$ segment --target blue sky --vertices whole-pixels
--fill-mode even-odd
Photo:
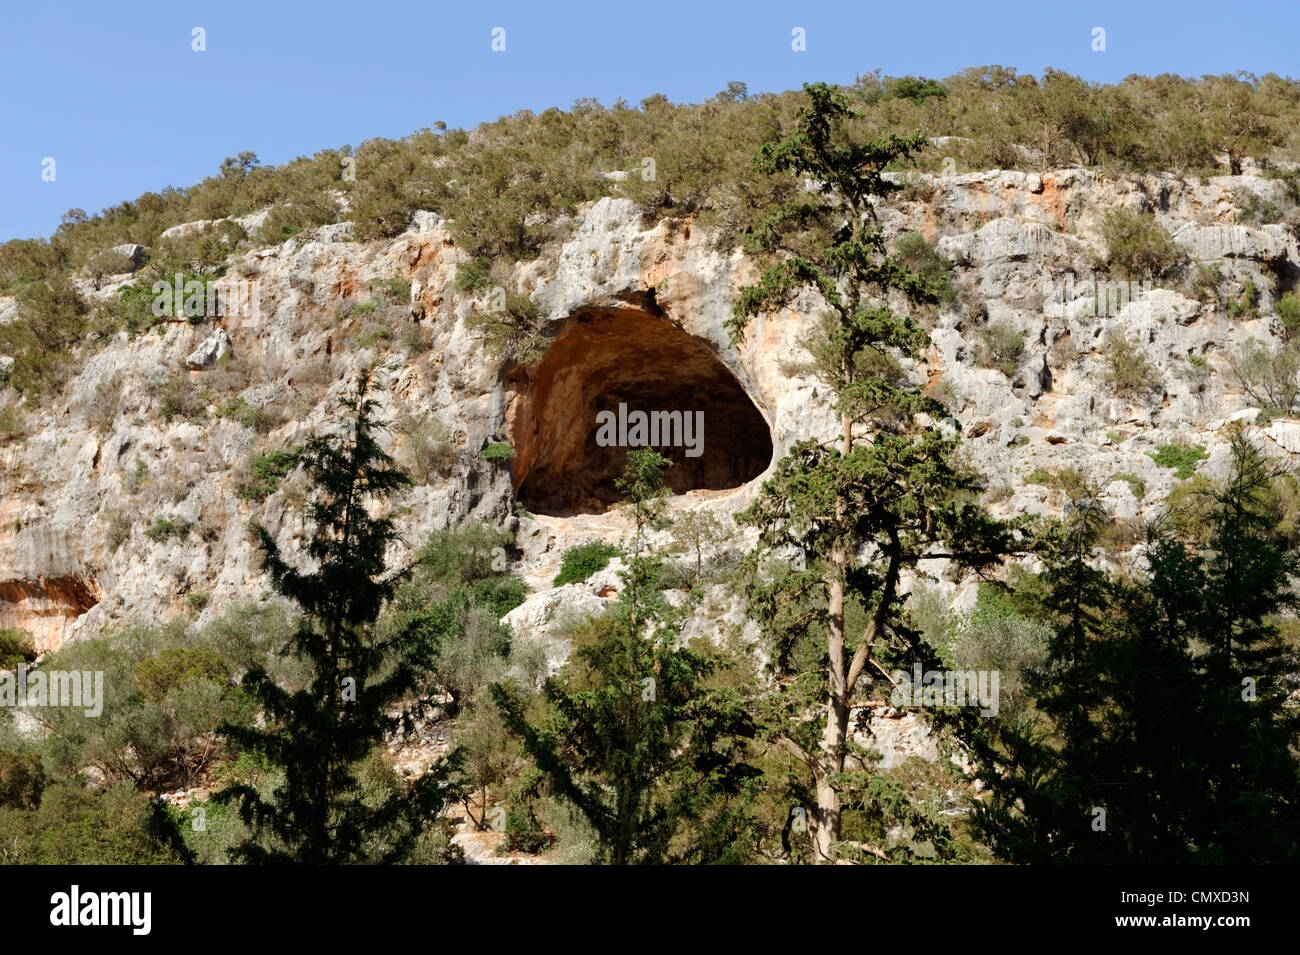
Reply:
[[[636,0],[564,4],[358,0],[87,3],[9,3],[0,26],[0,239],[49,235],[70,207],[91,211],[168,185],[187,186],[216,171],[223,157],[248,149],[270,164],[378,136],[399,137],[439,121],[467,127],[519,109],[567,108],[579,96],[635,103],[657,91],[677,102],[702,100],[740,79],[754,92],[795,88],[808,81],[848,82],[865,71],[943,77],[965,67],[997,63],[1037,73],[1049,65],[1098,81],[1116,81],[1131,73],[1296,73],[1300,5],[1293,0],[1266,0],[1262,3],[1024,2],[807,2]],[[1093,52],[1091,32],[1098,25],[1106,30],[1106,52]],[[505,28],[506,51],[492,52],[492,29]],[[791,50],[791,30],[805,29],[807,50]],[[194,27],[206,30],[206,51],[190,49]],[[44,158],[55,159],[55,181],[41,180]]]

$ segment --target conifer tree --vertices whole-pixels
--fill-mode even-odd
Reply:
[[[1278,636],[1277,617],[1295,611],[1294,583],[1300,557],[1279,538],[1266,496],[1277,473],[1241,433],[1232,439],[1233,470],[1226,484],[1212,493],[1207,540],[1175,532],[1168,521],[1151,529],[1145,574],[1130,581],[1111,578],[1096,569],[1093,551],[1101,526],[1094,507],[1079,508],[1045,550],[1041,614],[1058,628],[1046,665],[1029,683],[1043,722],[1034,730],[1018,733],[996,723],[974,742],[991,797],[976,810],[976,826],[998,855],[1012,862],[1186,864],[1295,862],[1300,856],[1300,767],[1293,752],[1300,716],[1287,702],[1298,660]]]
[[[659,580],[663,570],[662,559],[650,552],[643,533],[662,518],[663,472],[671,462],[649,449],[632,452],[620,484],[638,526],[620,597],[609,613],[583,628],[566,669],[543,687],[548,713],[541,720],[530,714],[526,697],[513,685],[495,685],[492,692],[507,722],[554,791],[572,803],[596,831],[605,860],[614,864],[739,861],[748,859],[748,795],[757,771],[745,761],[745,742],[754,730],[741,699],[733,692],[706,685],[714,665],[704,656],[678,643],[679,614],[664,597]]]
[[[380,428],[367,377],[360,381],[356,395],[342,399],[344,430],[308,440],[299,458],[316,491],[309,512],[314,529],[308,549],[312,569],[298,569],[284,557],[271,534],[261,525],[253,525],[273,588],[302,608],[302,619],[285,650],[310,664],[308,684],[295,689],[277,684],[260,667],[247,673],[243,682],[261,706],[266,728],[225,726],[222,731],[235,744],[283,772],[283,780],[268,797],[245,783],[226,788],[215,798],[235,802],[255,835],[233,852],[238,860],[256,863],[393,862],[410,850],[425,824],[433,821],[450,792],[444,782],[454,760],[439,765],[377,806],[365,804],[358,786],[358,767],[391,734],[410,725],[428,700],[402,705],[421,687],[429,653],[410,628],[381,637],[373,625],[397,582],[385,566],[385,551],[396,535],[391,519],[371,514],[371,505],[410,482],[375,440]]]
[[[755,165],[768,172],[792,172],[814,184],[814,190],[784,205],[754,229],[752,244],[775,259],[755,285],[742,289],[734,308],[733,337],[739,341],[752,317],[781,310],[800,292],[814,290],[826,304],[822,336],[815,349],[818,365],[838,398],[839,434],[835,442],[804,441],[792,447],[743,519],[761,528],[768,545],[796,545],[811,557],[807,571],[787,577],[787,592],[773,602],[789,607],[797,594],[825,602],[805,623],[818,634],[824,655],[818,663],[779,651],[774,657],[794,669],[775,675],[787,689],[774,738],[807,769],[816,798],[810,824],[818,860],[834,859],[841,836],[842,794],[854,695],[891,654],[922,652],[902,623],[902,574],[935,557],[946,556],[970,565],[990,564],[1009,547],[1009,533],[969,500],[977,478],[954,459],[955,441],[935,423],[947,413],[921,391],[899,362],[920,361],[929,336],[913,320],[890,309],[890,294],[934,300],[936,288],[890,255],[874,204],[899,188],[885,177],[887,166],[916,152],[925,142],[920,135],[867,138],[843,94],[825,84],[804,86],[809,100],[791,137],[764,145]],[[846,608],[856,601],[865,611],[865,625],[855,634],[846,631]]]

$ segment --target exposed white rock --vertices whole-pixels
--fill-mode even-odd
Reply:
[[[231,346],[231,341],[227,333],[222,329],[216,329],[210,336],[201,343],[199,347],[189,354],[186,359],[187,367],[193,370],[202,370],[212,367],[229,353]]]

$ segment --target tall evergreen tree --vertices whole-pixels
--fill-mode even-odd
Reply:
[[[356,395],[343,399],[344,431],[311,438],[299,458],[316,491],[309,512],[314,528],[308,551],[314,569],[302,570],[288,563],[268,530],[254,526],[273,588],[302,608],[301,622],[285,650],[309,663],[311,675],[306,685],[295,689],[277,684],[261,669],[250,670],[243,681],[261,706],[266,728],[226,726],[222,730],[233,743],[283,772],[283,780],[267,798],[250,785],[233,785],[215,796],[218,801],[234,801],[255,835],[234,851],[239,860],[256,863],[393,862],[410,850],[425,824],[435,819],[449,793],[444,782],[452,761],[437,766],[378,806],[366,804],[358,785],[358,767],[391,734],[412,723],[428,699],[406,706],[427,673],[429,652],[410,628],[381,637],[373,625],[396,584],[385,564],[385,551],[396,535],[391,519],[371,514],[371,504],[410,482],[377,443],[378,422],[367,376],[360,381]]]
[[[815,190],[781,207],[753,231],[754,246],[775,258],[756,285],[742,289],[734,309],[733,336],[740,340],[751,317],[779,310],[805,289],[817,292],[827,305],[822,338],[816,350],[819,367],[838,397],[839,433],[835,442],[803,441],[790,450],[743,519],[760,527],[769,545],[795,544],[812,557],[809,573],[788,578],[790,587],[818,593],[825,606],[806,622],[821,635],[822,660],[797,664],[794,654],[776,655],[798,671],[776,675],[786,688],[777,739],[811,774],[816,803],[811,822],[816,854],[821,861],[833,859],[841,836],[842,794],[854,695],[890,653],[917,652],[914,635],[903,626],[900,580],[923,561],[944,555],[970,565],[989,564],[1009,547],[1009,533],[969,500],[977,478],[955,460],[955,441],[933,423],[947,413],[923,393],[899,364],[901,359],[920,361],[929,336],[910,317],[893,313],[889,293],[933,300],[937,289],[889,253],[874,203],[900,188],[884,176],[889,163],[908,157],[925,143],[920,135],[864,139],[859,119],[839,91],[820,83],[804,87],[810,102],[800,110],[797,130],[784,141],[765,144],[755,163],[761,170],[793,172],[815,183]],[[846,608],[856,601],[866,610],[861,632],[846,632]]]
[[[492,691],[508,723],[553,789],[577,807],[597,834],[605,859],[613,864],[746,861],[750,852],[748,794],[757,771],[745,761],[746,741],[754,731],[743,702],[735,692],[707,685],[714,666],[707,657],[679,644],[680,615],[665,598],[662,589],[663,561],[648,550],[643,532],[662,516],[663,472],[671,462],[651,450],[632,451],[619,487],[627,496],[637,527],[620,597],[609,613],[588,623],[562,673],[545,684],[546,713],[541,719],[530,714],[527,699],[512,685],[496,685]]]
[[[1294,584],[1300,557],[1280,542],[1266,497],[1278,474],[1240,433],[1233,439],[1233,471],[1227,483],[1213,494],[1208,543],[1175,533],[1167,522],[1150,533],[1147,574],[1131,580],[1112,579],[1095,568],[1093,552],[1100,527],[1094,507],[1081,508],[1043,552],[1048,565],[1039,599],[1044,617],[1058,628],[1046,667],[1030,682],[1035,703],[1043,718],[1036,730],[1018,734],[998,723],[974,741],[991,797],[977,809],[976,825],[999,855],[1014,862],[1137,863],[1155,864],[1288,862],[1300,858],[1300,768],[1294,754],[1300,715],[1286,703],[1299,662],[1280,640],[1276,620],[1295,609]]]

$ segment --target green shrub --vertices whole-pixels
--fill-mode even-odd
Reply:
[[[13,670],[22,662],[32,662],[36,656],[35,646],[31,636],[25,631],[14,629],[0,629],[0,670]]]
[[[941,658],[952,668],[996,670],[1000,672],[1000,693],[1004,694],[999,713],[1000,718],[1011,718],[1021,709],[1023,684],[1030,671],[1044,663],[1053,633],[1051,628],[1018,612],[1013,602],[993,586],[983,585],[979,590],[975,606],[971,612],[953,615],[943,627],[938,641]]]
[[[894,257],[929,283],[940,303],[945,305],[955,301],[957,294],[950,281],[953,265],[936,251],[919,232],[910,232],[901,236],[895,244]]]
[[[1290,413],[1300,395],[1300,350],[1296,344],[1288,343],[1274,350],[1263,342],[1252,338],[1241,344],[1231,362],[1232,369],[1246,394],[1259,404],[1266,418]]]
[[[394,335],[392,327],[383,322],[373,322],[366,325],[357,333],[356,344],[359,349],[375,348],[382,342],[390,342]]]
[[[297,465],[299,457],[299,449],[290,450],[274,450],[256,455],[249,464],[246,477],[237,483],[237,494],[246,500],[262,501],[277,490],[282,479]]]
[[[555,841],[555,836],[546,830],[539,818],[538,813],[543,776],[534,769],[524,773],[515,784],[508,796],[503,847],[506,851],[536,854],[548,849]]]
[[[39,806],[41,794],[48,782],[39,752],[33,749],[5,749],[0,749],[0,809],[7,808],[33,810]]]
[[[255,237],[258,243],[279,245],[300,232],[339,221],[341,214],[338,204],[333,197],[327,194],[301,194],[293,200],[277,203],[269,211]]]
[[[1205,303],[1218,302],[1219,288],[1223,280],[1222,272],[1220,266],[1214,263],[1197,263],[1193,276],[1186,288],[1189,297]]]
[[[398,274],[393,276],[385,279],[377,280],[373,283],[374,287],[391,305],[405,305],[410,302],[412,285],[410,281]]]
[[[975,349],[975,360],[980,367],[995,368],[1008,377],[1012,377],[1018,369],[1025,344],[1024,334],[1011,323],[1004,321],[997,321],[986,326],[980,330],[980,340]]]
[[[1240,296],[1236,299],[1229,302],[1227,312],[1230,317],[1247,319],[1253,318],[1257,315],[1260,296],[1259,290],[1253,280],[1247,280],[1244,284]]]
[[[1108,385],[1121,397],[1136,400],[1160,393],[1164,389],[1157,369],[1149,362],[1136,341],[1123,334],[1112,333],[1107,336],[1105,356],[1106,367],[1105,378]]]
[[[1027,483],[1036,484],[1063,491],[1073,500],[1087,496],[1090,490],[1087,482],[1079,472],[1071,468],[1064,468],[1053,470],[1039,468],[1030,473],[1026,479]]]
[[[515,456],[515,452],[511,444],[496,442],[494,443],[489,443],[482,449],[482,456],[487,460],[495,462],[504,462],[512,460]]]
[[[455,288],[457,292],[480,292],[486,289],[490,276],[489,262],[480,259],[457,264],[455,278]]]
[[[64,275],[57,275],[46,281],[32,282],[21,286],[15,293],[18,309],[17,317],[0,325],[0,353],[15,357],[9,385],[22,394],[37,397],[62,384],[72,367],[72,350],[86,331],[88,305]]]
[[[235,396],[224,402],[215,412],[218,418],[233,420],[244,427],[260,432],[264,432],[270,428],[270,419],[263,408],[249,404],[243,397]]]
[[[15,440],[23,436],[25,432],[25,418],[20,408],[14,404],[0,408],[0,444]]]
[[[114,327],[124,328],[133,336],[148,331],[162,319],[154,314],[153,303],[155,298],[151,286],[132,282],[120,287],[106,307]]]
[[[202,679],[225,685],[230,676],[229,669],[218,654],[212,650],[172,645],[138,662],[134,670],[134,681],[148,698],[161,702],[174,690],[193,680]]]
[[[1139,501],[1145,498],[1147,488],[1145,480],[1136,474],[1129,472],[1122,472],[1115,475],[1114,480],[1122,481],[1128,485],[1134,497]]]
[[[1300,333],[1300,296],[1294,291],[1288,291],[1278,299],[1276,309],[1282,323],[1284,338],[1289,341],[1296,337],[1297,333]]]
[[[907,99],[919,102],[931,97],[944,98],[948,95],[948,89],[941,83],[933,79],[918,77],[907,76],[888,80],[884,83],[884,96],[902,99]]]
[[[0,810],[0,829],[6,833],[5,844],[0,850],[0,861],[31,865],[175,865],[186,861],[186,853],[179,846],[181,835],[161,818],[167,815],[160,805],[128,783],[120,783],[101,792],[91,791],[80,781],[54,783],[42,790],[39,807],[29,812],[17,809]]]
[[[1101,229],[1107,250],[1107,266],[1122,278],[1140,279],[1161,277],[1186,260],[1186,253],[1157,222],[1153,214],[1117,208],[1108,213],[1103,220]]]
[[[177,418],[192,419],[199,417],[203,412],[206,406],[205,398],[191,380],[189,373],[184,370],[179,370],[171,376],[159,391],[159,399],[158,412],[164,421],[170,422]]]
[[[592,541],[567,549],[563,556],[561,568],[552,584],[556,587],[571,583],[584,581],[592,575],[604,569],[609,563],[610,559],[620,553],[619,547],[600,541]]]
[[[1187,444],[1179,442],[1160,445],[1155,452],[1150,452],[1149,455],[1158,466],[1174,469],[1176,478],[1187,480],[1194,474],[1197,463],[1208,456],[1204,446]]]
[[[426,484],[440,477],[445,477],[450,474],[458,453],[455,440],[449,427],[434,415],[415,416],[407,415],[399,419],[394,430],[403,437],[403,467],[417,482]]]
[[[488,352],[507,366],[537,361],[544,352],[548,341],[546,333],[547,325],[539,305],[526,295],[505,294],[503,308],[487,312],[474,311],[466,323],[469,328],[482,330]]]
[[[1181,377],[1194,382],[1208,377],[1211,372],[1208,360],[1204,356],[1193,354],[1186,356],[1186,368],[1179,369],[1177,374]]]
[[[156,543],[173,538],[184,538],[192,528],[191,524],[181,519],[175,519],[163,515],[155,516],[153,523],[145,532],[146,537]]]

